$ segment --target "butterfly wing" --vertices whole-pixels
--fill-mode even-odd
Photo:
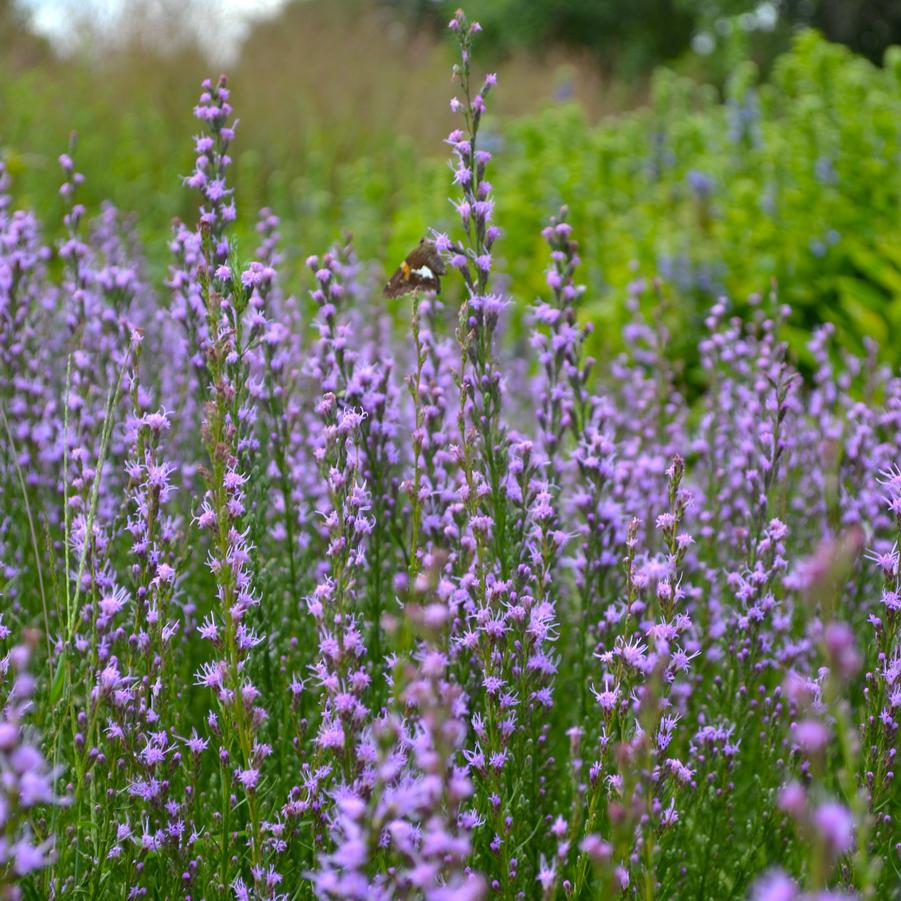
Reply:
[[[416,290],[432,291],[437,292],[441,289],[439,276],[445,273],[444,263],[433,242],[423,240],[407,257],[391,277],[384,289],[384,297],[395,298]]]
[[[432,270],[435,275],[442,275],[446,272],[444,261],[433,242],[424,240],[414,253],[418,253],[423,259],[425,264]]]

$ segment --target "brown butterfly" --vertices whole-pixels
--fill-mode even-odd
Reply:
[[[445,265],[433,241],[423,238],[397,269],[384,288],[384,297],[395,298],[416,290],[440,291],[440,276],[446,272]]]

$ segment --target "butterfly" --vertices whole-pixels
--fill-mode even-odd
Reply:
[[[440,291],[440,276],[446,272],[445,265],[433,241],[423,238],[416,247],[408,255],[391,277],[384,289],[384,297],[395,298],[416,290]]]

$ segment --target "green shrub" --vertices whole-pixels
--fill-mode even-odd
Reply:
[[[553,109],[535,117],[507,124],[505,161],[498,178],[499,196],[506,199],[497,219],[517,223],[504,244],[517,279],[541,282],[529,248],[537,246],[538,225],[546,210],[565,199],[578,233],[587,237],[584,249],[596,315],[616,324],[627,284],[638,275],[662,275],[680,313],[681,326],[693,330],[710,299],[723,292],[740,303],[755,293],[767,292],[775,278],[780,296],[792,306],[797,350],[801,351],[810,327],[821,320],[834,321],[844,342],[857,348],[869,336],[892,347],[891,334],[901,323],[901,235],[898,230],[901,193],[901,51],[893,49],[883,70],[807,31],[777,63],[770,82],[760,86],[750,62],[733,74],[724,103],[708,89],[661,70],[655,78],[650,108],[590,127],[576,108]],[[901,360],[900,341],[892,352]]]

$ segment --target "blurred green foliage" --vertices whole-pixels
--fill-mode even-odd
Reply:
[[[626,2],[599,2],[593,0],[469,0],[465,6],[468,15],[483,26],[485,39],[494,52],[504,52],[519,46],[540,50],[554,44],[586,48],[606,70],[633,76],[646,71],[657,63],[677,57],[688,48],[697,22],[696,11],[681,0],[630,0]],[[443,2],[441,20],[435,23],[443,26],[458,3]],[[411,6],[423,6],[421,0],[410,0]]]
[[[660,63],[680,58],[700,35],[707,46],[704,56],[727,54],[736,37],[753,48],[755,61],[767,63],[785,47],[789,36],[800,28],[814,27],[832,41],[841,43],[879,63],[888,46],[901,42],[901,4],[884,0],[467,0],[466,12],[484,26],[486,39],[495,53],[525,45],[540,50],[557,43],[589,52],[606,71],[633,77]],[[458,4],[457,0],[372,0],[409,18],[440,30]],[[361,0],[331,0],[337,3],[353,3]],[[292,0],[300,5],[310,0]],[[709,60],[716,69],[718,60]]]
[[[690,344],[713,297],[727,293],[741,309],[752,295],[770,292],[772,281],[795,312],[787,327],[801,356],[810,327],[823,320],[835,322],[842,341],[857,348],[870,336],[901,362],[901,222],[901,49],[890,50],[882,69],[808,31],[776,63],[765,83],[749,61],[733,68],[724,93],[663,69],[655,74],[647,107],[592,124],[578,105],[560,102],[536,114],[487,120],[498,221],[505,233],[496,250],[515,296],[527,304],[543,292],[545,257],[540,231],[546,217],[565,202],[582,247],[589,314],[600,323],[598,340],[604,351],[619,348],[628,284],[639,277],[662,276],[675,358]],[[193,216],[194,199],[178,178],[191,172],[192,97],[200,75],[189,64],[130,83],[126,97],[97,93],[85,103],[94,82],[74,68],[63,78],[48,78],[46,68],[0,79],[0,144],[14,177],[18,202],[35,206],[51,227],[60,220],[58,153],[65,148],[70,127],[79,130],[77,163],[87,177],[83,199],[93,209],[106,197],[140,214],[140,226],[157,276],[165,270],[170,219]],[[361,256],[391,269],[428,228],[455,228],[446,161],[423,153],[416,141],[383,129],[356,153],[326,120],[287,139],[253,121],[258,105],[236,77],[235,107],[250,114],[239,129],[234,169],[244,254],[252,253],[255,209],[268,205],[283,217],[287,259],[298,262],[350,230]],[[433,116],[443,129],[450,119],[444,104]],[[282,94],[268,101],[289,120],[292,110],[279,105]],[[516,88],[499,83],[498,95]]]
[[[901,268],[901,48],[891,49],[883,70],[808,31],[797,38],[791,51],[778,59],[768,83],[760,85],[753,64],[746,63],[733,71],[724,101],[708,88],[661,70],[654,79],[651,108],[587,127],[577,109],[556,110],[509,125],[503,172],[496,177],[500,221],[512,223],[504,247],[515,282],[542,290],[534,261],[539,252],[538,230],[544,212],[563,200],[572,208],[570,219],[582,240],[595,317],[617,325],[624,287],[637,275],[664,277],[679,313],[680,333],[698,328],[711,298],[726,293],[741,307],[751,295],[767,293],[775,279],[780,298],[794,307],[790,326],[801,355],[810,327],[823,320],[835,322],[841,340],[859,349],[865,337],[875,338],[901,362]]]

